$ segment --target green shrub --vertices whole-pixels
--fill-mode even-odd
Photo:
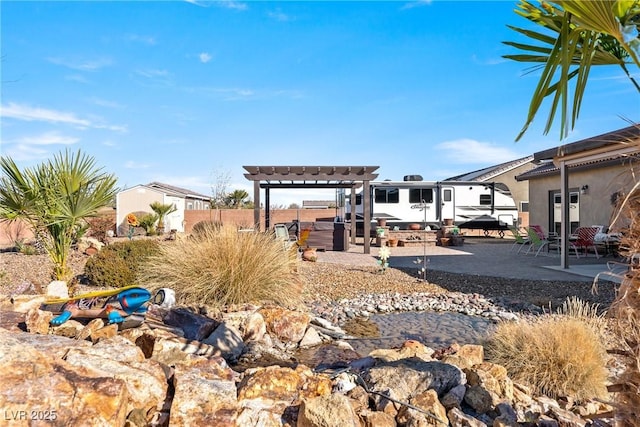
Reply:
[[[233,226],[203,226],[201,231],[190,238],[163,245],[158,255],[150,257],[140,270],[140,283],[153,290],[164,287],[173,288],[180,303],[195,303],[220,306],[250,302],[271,301],[284,305],[294,305],[299,303],[301,290],[294,270],[298,261],[295,252],[286,250],[280,240],[276,240],[272,233],[240,232]]]
[[[25,243],[24,240],[20,239],[16,241],[15,245],[16,251],[24,255],[37,255],[38,253],[38,249],[32,245],[28,243]]]
[[[84,273],[91,284],[100,286],[121,287],[131,285],[136,283],[137,274],[140,266],[145,260],[154,254],[158,253],[160,245],[156,240],[145,239],[113,243],[105,247],[98,253],[89,259],[86,263]]]
[[[500,323],[487,343],[487,354],[490,361],[504,366],[514,381],[528,385],[537,393],[553,397],[570,396],[579,401],[592,398],[605,398],[607,393],[606,384],[607,377],[605,348],[597,332],[594,327],[574,317],[556,316],[547,316],[537,319]]]

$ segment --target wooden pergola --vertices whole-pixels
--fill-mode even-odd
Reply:
[[[370,191],[370,182],[379,176],[375,172],[380,166],[242,166],[246,170],[245,177],[254,183],[254,222],[259,228],[260,220],[260,188],[265,189],[265,226],[268,230],[270,226],[270,189],[350,189],[351,213],[355,212],[356,189],[363,186],[364,252],[370,254],[370,239],[366,238],[370,233],[371,214]],[[356,238],[355,215],[351,215],[351,242],[355,244]]]

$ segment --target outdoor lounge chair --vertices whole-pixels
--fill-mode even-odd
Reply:
[[[528,236],[522,234],[520,228],[515,226],[509,226],[509,229],[513,235],[515,240],[509,250],[513,250],[518,245],[520,246],[517,253],[519,253],[526,245],[530,243]]]
[[[528,227],[527,231],[530,243],[529,247],[525,254],[528,254],[532,249],[535,250],[537,249],[535,256],[537,257],[544,247],[548,248],[550,241],[546,238],[541,238],[539,234],[537,229],[533,227]]]

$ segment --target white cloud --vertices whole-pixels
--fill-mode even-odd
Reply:
[[[152,78],[165,77],[169,76],[170,73],[166,70],[160,69],[140,69],[135,71],[138,75],[145,77]]]
[[[505,162],[522,157],[514,151],[508,148],[502,147],[492,143],[478,141],[470,139],[457,139],[459,140],[446,141],[436,145],[435,149],[442,153],[447,162],[458,164],[496,164]]]
[[[149,45],[155,45],[156,41],[154,37],[145,35],[133,34],[129,34],[125,36],[125,39],[129,41],[137,42]]]
[[[124,167],[128,169],[147,169],[151,166],[149,164],[141,163],[134,161],[130,160],[126,162],[125,161]]]
[[[215,2],[216,5],[220,7],[236,10],[241,10],[243,11],[248,9],[248,5],[246,3],[233,0],[222,0],[224,1],[219,1]]]
[[[25,121],[44,121],[54,123],[63,123],[85,127],[89,127],[92,125],[88,120],[79,118],[75,114],[70,113],[17,104],[15,103],[10,103],[1,107],[0,116],[12,118]]]
[[[94,97],[93,97],[89,99],[93,104],[104,107],[113,108],[122,108],[124,107],[120,104],[114,101],[105,100],[100,98]]]
[[[68,75],[64,77],[65,79],[66,80],[71,81],[75,81],[80,83],[84,83],[85,84],[90,82],[83,76],[78,74],[74,74],[72,75]]]
[[[201,7],[208,7],[212,4],[219,7],[224,8],[243,11],[248,9],[248,5],[246,3],[233,0],[212,1],[194,0],[184,0],[185,2]]]
[[[29,161],[43,159],[48,158],[50,153],[46,150],[37,146],[28,145],[22,144],[15,144],[1,150],[3,155],[10,157],[17,162]]]
[[[282,98],[293,99],[300,99],[305,97],[304,93],[298,90],[288,90],[284,89],[276,90],[258,90],[247,88],[226,88],[199,86],[201,87],[186,87],[182,89],[189,93],[207,94],[227,101],[249,100],[262,99]]]
[[[268,12],[267,15],[271,18],[277,21],[284,22],[288,22],[293,20],[290,16],[284,13],[279,9],[276,9],[278,10]]]
[[[79,140],[79,138],[69,136],[65,136],[55,131],[51,131],[35,136],[25,136],[17,140],[18,144],[29,145],[71,145],[77,143]]]
[[[199,54],[199,58],[202,63],[207,63],[211,61],[212,57],[209,53],[205,52],[203,52]]]
[[[185,2],[201,7],[209,7],[209,6],[208,2],[205,2],[197,0],[184,0]]]
[[[433,0],[418,0],[416,1],[410,2],[403,5],[401,9],[405,10],[408,9],[412,9],[418,7],[427,6],[431,4]]]
[[[82,61],[78,60],[71,60],[55,57],[51,57],[46,60],[54,64],[63,66],[69,68],[82,71],[96,71],[107,66],[112,65],[113,61],[109,58],[104,57],[91,60],[86,60]]]
[[[94,121],[78,117],[73,113],[52,110],[13,103],[9,103],[0,107],[0,117],[11,118],[24,121],[42,121],[51,123],[72,125],[77,128],[84,129],[88,128],[105,129],[121,132],[126,132],[128,127],[120,125],[112,125],[101,123],[99,118]]]

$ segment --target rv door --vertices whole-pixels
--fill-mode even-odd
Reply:
[[[440,211],[441,215],[440,220],[449,219],[455,219],[454,189],[453,187],[449,186],[441,186],[440,189],[440,193],[441,209]]]

